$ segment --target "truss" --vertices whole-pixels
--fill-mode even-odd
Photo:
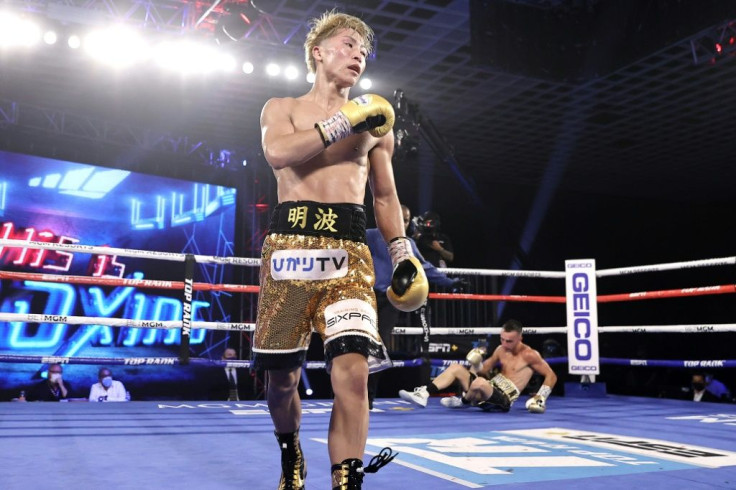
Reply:
[[[56,2],[50,2],[38,0],[10,0],[5,3],[15,10],[35,14],[56,22],[77,24],[98,25],[108,22],[122,23],[139,28],[181,34],[193,32],[208,33],[214,32],[219,18],[226,14],[225,8],[229,5],[240,3],[244,0],[214,0],[205,2],[186,0],[88,0],[63,0]],[[253,23],[244,38],[256,40],[275,45],[284,45],[297,33],[307,28],[304,21],[277,19],[267,14],[261,14]]]
[[[222,155],[229,155],[230,151],[210,145],[205,141],[184,136],[172,136],[137,127],[132,125],[89,117],[0,98],[0,130],[18,127],[76,139],[119,146],[133,147],[149,151],[164,152],[188,156],[200,160],[203,164],[221,167],[229,166],[231,162],[222,160]]]
[[[693,57],[693,61],[696,66],[705,63],[709,63],[713,64],[724,58],[736,54],[736,20],[732,20],[718,26],[701,32],[690,40],[690,45]]]

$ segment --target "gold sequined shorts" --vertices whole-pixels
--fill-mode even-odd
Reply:
[[[375,296],[372,287],[375,280],[372,260],[367,244],[349,239],[279,233],[270,233],[263,243],[258,312],[252,350],[252,358],[256,369],[289,369],[301,366],[305,359],[312,332],[317,332],[323,339],[325,346],[325,358],[328,364],[338,355],[350,352],[362,353],[367,359],[372,372],[383,369],[391,363],[378,333]]]

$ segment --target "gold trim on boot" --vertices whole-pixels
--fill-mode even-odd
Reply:
[[[281,449],[281,463],[282,471],[279,483],[278,490],[304,490],[307,471],[306,464],[300,444],[298,435],[298,431],[293,433],[283,434],[275,433],[278,442]]]
[[[359,459],[352,458],[344,460],[342,463],[332,465],[332,486],[333,490],[361,490],[364,474],[362,470],[363,462]]]

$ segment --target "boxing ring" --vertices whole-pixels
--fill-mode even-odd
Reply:
[[[640,487],[696,489],[736,488],[736,405],[593,393],[586,397],[587,379],[580,378],[581,392],[550,397],[546,414],[529,414],[519,402],[507,413],[486,413],[476,409],[448,410],[433,398],[424,410],[393,397],[374,401],[365,461],[386,445],[399,453],[393,463],[366,478],[364,488],[528,488],[538,484],[551,489]],[[196,400],[135,400],[129,403],[0,403],[0,456],[6,465],[0,480],[4,488],[168,488],[275,489],[280,471],[278,451],[265,400],[219,402]],[[0,312],[0,325],[65,322],[69,325],[105,325],[115,328],[156,329],[179,332],[182,346],[176,357],[62,357],[51,355],[0,355],[0,364],[46,363],[139,366],[143,369],[206,367],[250,367],[249,360],[223,361],[188,356],[187,341],[193,328],[251,332],[253,323],[204,322],[194,319],[187,304],[193,291],[228,291],[240,294],[256,294],[257,286],[195,283],[192,264],[209,262],[257,268],[260,259],[227,258],[0,239],[0,246],[63,250],[69,252],[141,257],[185,263],[183,279],[178,281],[56,275],[0,271],[0,279],[8,281],[40,281],[118,287],[159,288],[182,291],[182,319],[167,321]],[[330,479],[326,437],[332,400],[304,398],[301,439],[308,466],[307,488],[328,488]],[[598,326],[601,335],[678,333],[692,335],[734,332],[736,324]],[[600,364],[645,369],[651,367],[733,369],[736,361],[728,359],[630,359],[601,356]],[[734,293],[734,285],[725,285],[597,296],[600,302]],[[596,271],[598,278],[644,272],[736,264],[736,257]],[[454,300],[565,303],[565,296],[543,296],[431,293],[431,301]],[[460,327],[423,329],[409,327],[395,328],[395,335],[433,336],[452,335],[494,335],[498,327]],[[561,279],[563,272],[448,269],[449,274],[510,276]],[[429,364],[441,366],[458,360],[424,358],[396,359],[393,370]],[[567,327],[531,327],[525,328],[525,336],[564,334]],[[567,363],[567,358],[547,358],[553,366]],[[321,362],[307,362],[306,370],[324,368]]]

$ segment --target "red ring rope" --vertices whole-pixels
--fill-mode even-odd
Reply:
[[[50,282],[107,286],[116,286],[180,290],[184,288],[184,281],[178,281],[103,277],[80,276],[0,271],[0,279],[30,280]],[[224,284],[194,283],[193,289],[199,291],[219,291],[249,293],[259,293],[260,286]]]
[[[29,280],[63,283],[164,289],[179,290],[184,289],[184,282],[178,281],[82,276],[0,271],[0,279]],[[666,298],[736,293],[736,285],[720,285],[694,288],[684,288],[680,289],[601,295],[596,300],[600,303]],[[448,300],[506,301],[552,303],[565,303],[567,299],[563,296],[498,295],[455,293],[429,293],[429,299]],[[194,283],[193,288],[198,291],[220,291],[238,293],[259,293],[260,286],[227,284]]]

